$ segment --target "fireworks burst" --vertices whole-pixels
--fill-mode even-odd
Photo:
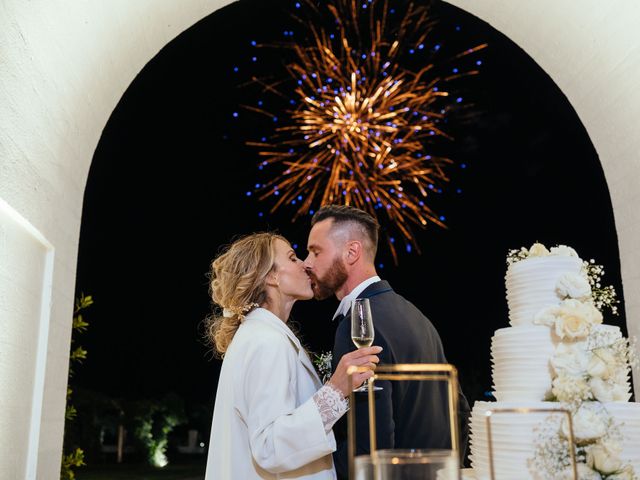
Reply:
[[[285,205],[297,205],[294,219],[324,204],[343,204],[356,206],[397,227],[406,241],[420,251],[410,225],[426,227],[430,222],[444,227],[443,220],[427,205],[428,193],[449,180],[444,170],[450,159],[428,153],[429,146],[437,138],[451,138],[439,126],[454,103],[442,86],[452,79],[478,73],[473,69],[460,74],[456,69],[450,76],[436,76],[433,62],[416,71],[403,66],[401,60],[407,49],[422,51],[433,26],[427,7],[407,3],[405,12],[393,14],[387,0],[367,0],[363,5],[349,0],[336,0],[319,6],[309,0],[305,3],[315,20],[299,21],[309,29],[307,43],[286,45],[293,50],[293,59],[285,66],[296,86],[292,95],[281,92],[280,83],[273,84],[257,79],[265,89],[294,100],[295,107],[289,111],[290,123],[276,129],[276,135],[267,142],[248,142],[258,148],[264,164],[276,164],[282,167],[281,175],[262,185],[258,192],[260,200],[277,197],[272,212]],[[335,25],[335,31],[313,26],[321,23]],[[461,53],[458,57],[470,54],[485,47],[481,45]],[[388,237],[393,258],[397,261],[393,239]],[[273,116],[270,112],[248,106],[246,108]],[[328,16],[330,23],[317,21]]]

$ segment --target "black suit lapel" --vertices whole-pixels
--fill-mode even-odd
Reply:
[[[393,291],[388,282],[384,280],[369,285],[359,296],[358,294],[357,298],[369,298],[388,292]],[[334,318],[334,322],[336,320],[338,325],[344,318],[350,318],[351,306],[344,315],[340,314]]]

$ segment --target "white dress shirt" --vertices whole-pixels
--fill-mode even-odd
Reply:
[[[334,320],[340,314],[344,315],[348,312],[351,307],[352,301],[356,299],[368,286],[374,283],[381,281],[381,278],[376,275],[365,280],[358,285],[347,295],[342,299],[333,317]]]

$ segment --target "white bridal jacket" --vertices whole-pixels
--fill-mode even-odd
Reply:
[[[319,411],[312,396],[322,385],[308,356],[295,335],[282,320],[266,309],[258,308],[248,314],[237,331],[224,357],[216,396],[205,480],[294,479],[336,479],[331,453],[336,447],[333,431],[326,433]]]

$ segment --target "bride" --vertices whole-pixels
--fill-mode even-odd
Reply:
[[[360,385],[373,374],[381,347],[362,348],[343,356],[330,380],[323,387],[305,350],[286,322],[295,301],[313,298],[311,284],[302,264],[286,239],[272,233],[256,233],[237,240],[212,262],[210,292],[214,303],[222,309],[222,315],[209,319],[208,334],[217,352],[224,357],[216,396],[205,480],[250,479],[336,479],[331,455],[336,446],[331,426],[347,411],[347,397],[351,388],[346,371],[350,365],[368,366],[371,370],[353,375],[355,386]]]

